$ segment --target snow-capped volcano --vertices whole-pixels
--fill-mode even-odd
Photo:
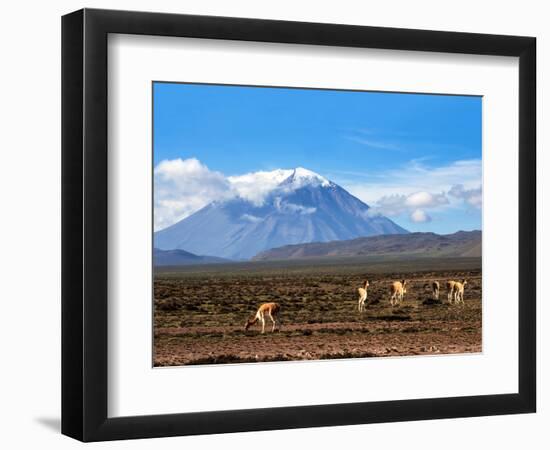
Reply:
[[[165,250],[182,249],[193,253],[235,259],[248,259],[265,250],[285,245],[349,239],[364,236],[404,233],[408,232],[384,216],[370,214],[369,206],[323,176],[304,168],[299,167],[294,169],[280,169],[269,172],[259,172],[227,178],[235,194],[232,198],[215,201],[173,225],[155,233],[154,247]]]

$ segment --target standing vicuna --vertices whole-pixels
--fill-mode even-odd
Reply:
[[[454,281],[451,280],[446,282],[447,296],[448,303],[451,304],[453,303],[454,291],[455,284],[458,282]]]
[[[430,289],[431,291],[431,299],[435,301],[439,301],[440,285],[438,281],[433,281],[424,285],[424,289]]]
[[[403,280],[401,281],[396,281],[391,284],[390,289],[390,304],[393,306],[403,301],[404,294],[406,294],[406,286],[407,280]]]
[[[262,325],[262,334],[265,333],[265,315],[267,314],[273,324],[272,328],[272,332],[274,332],[276,324],[276,320],[278,316],[280,309],[280,305],[277,303],[265,303],[260,305],[254,317],[248,320],[245,325],[245,331],[249,330],[249,327],[260,321]]]
[[[365,309],[365,301],[367,300],[368,292],[369,281],[365,280],[364,286],[363,288],[359,288],[357,289],[359,297],[358,304],[358,310],[361,314]]]
[[[460,303],[464,304],[464,287],[467,283],[468,282],[464,279],[463,278],[462,282],[455,282],[453,290],[454,290],[454,300],[456,304]]]

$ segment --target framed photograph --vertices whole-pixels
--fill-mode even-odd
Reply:
[[[536,412],[536,104],[536,39],[524,37],[232,18],[84,9],[62,17],[62,289],[62,433],[83,441],[93,441]]]

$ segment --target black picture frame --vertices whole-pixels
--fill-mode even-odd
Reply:
[[[343,425],[536,412],[536,38],[527,37],[402,29],[220,17],[83,9],[62,17],[62,433],[83,441],[93,441]],[[107,37],[109,33],[184,37],[299,44],[490,55],[519,56],[519,305],[519,384],[517,393],[473,396],[271,408],[109,418],[107,414],[108,385],[107,372],[107,270],[108,266],[107,247]]]

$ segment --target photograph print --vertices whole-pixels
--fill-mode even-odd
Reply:
[[[153,322],[154,335],[152,364],[156,367],[192,365],[474,353],[482,352],[482,97],[474,96],[164,82],[153,82]]]

